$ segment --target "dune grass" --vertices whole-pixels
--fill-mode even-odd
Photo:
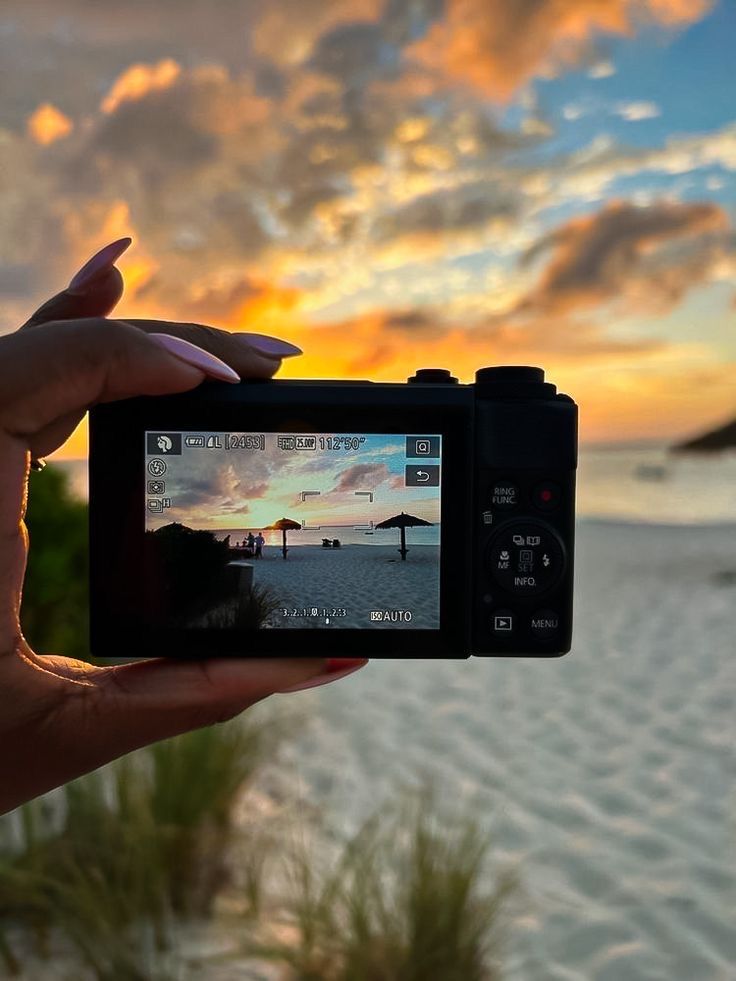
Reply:
[[[243,895],[249,925],[243,931],[242,955],[269,958],[295,981],[498,981],[503,919],[515,884],[510,874],[493,872],[489,862],[490,839],[469,813],[447,813],[430,791],[405,799],[392,810],[378,812],[324,864],[319,861],[324,849],[288,849],[294,831],[260,819],[234,841],[233,807],[240,792],[273,753],[285,726],[237,722],[202,730],[151,747],[70,784],[49,799],[37,799],[0,824],[0,962],[7,977],[19,972],[26,951],[53,957],[61,940],[96,981],[171,981],[188,976],[175,945],[184,925],[210,916],[223,889]]]
[[[52,798],[33,801],[0,823],[3,832],[0,847],[0,960],[9,974],[16,973],[20,963],[4,925],[23,926],[34,950],[43,955],[53,934],[64,936],[99,981],[147,981],[167,977],[158,965],[171,941],[171,926],[183,917],[209,915],[217,895],[229,881],[227,856],[233,832],[232,813],[237,796],[276,750],[283,726],[276,721],[254,724],[237,721],[192,732],[141,751],[70,784]]]
[[[208,629],[237,629],[253,631],[268,626],[273,615],[283,604],[269,587],[255,584],[245,598],[234,597],[216,606],[194,620],[192,626]]]
[[[247,787],[255,775],[274,755],[290,724],[271,716],[268,722],[235,722],[200,730],[151,746],[148,752],[152,767],[149,774],[148,795],[152,815],[156,825],[166,878],[165,886],[169,904],[175,912],[183,914],[209,915],[215,897],[229,881],[226,857],[233,833],[232,814],[236,799]]]
[[[290,887],[283,902],[287,930],[274,929],[275,939],[262,945],[261,952],[288,964],[295,981],[496,981],[500,976],[500,949],[503,919],[516,884],[510,872],[493,873],[488,863],[491,841],[471,815],[443,815],[429,793],[411,799],[394,813],[374,815],[345,846],[329,871],[316,872],[313,855],[300,855],[288,861]]]

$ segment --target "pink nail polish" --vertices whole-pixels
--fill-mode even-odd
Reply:
[[[160,333],[152,333],[147,335],[152,340],[171,354],[188,364],[200,370],[211,378],[232,383],[240,382],[240,377],[233,369],[220,359],[201,348],[181,338],[172,335]]]
[[[296,692],[321,686],[332,682],[358,671],[368,663],[368,659],[343,659],[337,662],[336,666],[304,682],[281,690],[284,693]],[[338,667],[341,662],[345,667]]]
[[[303,353],[302,349],[291,343],[268,335],[264,335],[256,333],[240,333],[235,335],[237,340],[242,340],[259,353],[274,358],[284,358],[299,355]]]
[[[95,254],[75,275],[67,287],[69,293],[83,293],[87,291],[91,283],[102,273],[111,268],[120,256],[125,252],[132,242],[131,237],[124,237],[106,246]]]

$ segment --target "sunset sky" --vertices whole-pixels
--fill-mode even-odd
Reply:
[[[677,438],[736,415],[736,234],[736,82],[733,74],[736,6],[731,0],[253,0],[171,0],[93,3],[88,0],[4,0],[0,13],[0,332],[12,330],[47,296],[63,286],[92,251],[123,234],[133,235],[134,246],[119,263],[128,285],[118,314],[192,320],[282,336],[303,346],[305,355],[286,364],[283,377],[349,377],[400,381],[420,366],[445,366],[468,382],[478,366],[496,363],[538,363],[581,403],[581,437],[590,442]],[[82,431],[62,451],[69,457],[85,453]]]

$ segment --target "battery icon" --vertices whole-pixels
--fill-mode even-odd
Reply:
[[[205,447],[205,437],[202,435],[186,435],[184,442],[186,447]]]

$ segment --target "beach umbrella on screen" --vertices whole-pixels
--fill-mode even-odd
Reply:
[[[375,525],[376,530],[380,530],[392,528],[398,528],[400,531],[400,552],[402,561],[406,560],[406,556],[408,552],[406,545],[406,528],[418,526],[432,526],[431,522],[425,520],[402,511],[401,513],[385,520]]]
[[[282,533],[282,554],[285,560],[287,556],[287,530],[301,530],[302,526],[300,522],[284,517],[268,526],[267,530],[280,530]]]

